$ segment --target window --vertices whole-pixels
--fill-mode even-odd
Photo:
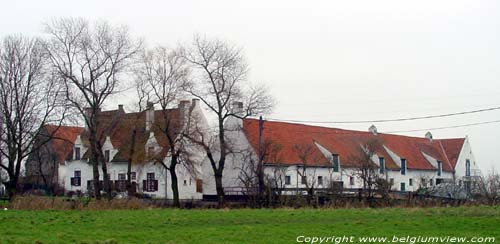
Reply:
[[[409,180],[409,186],[413,186],[413,180],[411,177]]]
[[[80,147],[75,147],[75,160],[80,160],[81,159],[80,152]]]
[[[147,180],[143,180],[143,191],[151,192],[155,192],[158,191],[158,180],[155,180],[155,173],[153,172],[149,173],[147,173]]]
[[[442,175],[442,162],[440,161],[437,162],[438,166],[438,170],[437,175],[440,176]]]
[[[74,177],[71,177],[70,180],[71,186],[81,186],[81,171],[79,170],[75,170],[74,173]]]
[[[400,190],[402,191],[406,191],[406,187],[404,182],[401,182],[400,186]]]
[[[286,177],[285,175],[285,185],[290,185],[291,183],[291,176],[287,175]]]
[[[150,158],[154,157],[155,153],[155,148],[152,146],[148,147],[148,149],[147,154],[148,152],[148,157],[150,157]]]
[[[355,177],[351,176],[349,178],[349,183],[352,187],[354,184],[354,178]]]
[[[406,173],[406,159],[401,159],[401,175],[405,175]]]
[[[184,186],[187,186],[187,180],[184,180],[183,183]]]
[[[466,169],[465,176],[469,176],[471,175],[470,168],[470,160],[468,159],[466,159]]]
[[[390,185],[393,186],[394,184],[394,178],[390,178],[389,181]]]
[[[384,157],[379,157],[379,165],[380,167],[379,172],[380,174],[384,174],[385,172],[385,161]]]
[[[307,184],[307,176],[301,176],[301,184]]]
[[[131,180],[136,180],[136,172],[131,172]]]
[[[198,193],[202,193],[203,191],[202,189],[203,185],[203,181],[200,179],[196,179],[196,192]]]
[[[126,174],[124,173],[119,173],[118,176],[118,180],[123,180],[121,181],[126,180]]]
[[[423,178],[421,180],[421,185],[424,187],[428,186],[426,184],[426,180],[427,179]]]
[[[109,150],[105,150],[105,162],[109,162],[110,160],[110,151]]]
[[[337,154],[332,154],[333,160],[333,171],[335,172],[339,172],[339,155]]]
[[[323,185],[323,176],[318,176],[318,185]]]
[[[430,179],[429,182],[430,186],[433,186],[433,179]]]

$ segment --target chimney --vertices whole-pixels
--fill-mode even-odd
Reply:
[[[238,101],[234,101],[236,102],[233,102],[232,107],[232,112],[237,115],[242,115],[243,111],[243,102]]]
[[[372,133],[373,135],[377,135],[378,133],[377,128],[376,126],[372,124],[369,128],[368,131]]]
[[[193,108],[197,106],[199,106],[199,102],[200,100],[196,98],[193,98],[192,101],[192,106]]]
[[[429,139],[430,143],[431,142],[433,141],[433,137],[432,133],[428,131],[425,135],[425,138]]]
[[[183,124],[188,118],[190,110],[191,101],[187,100],[181,100],[179,103],[178,107],[180,115],[180,119]]]
[[[124,111],[123,104],[119,104],[118,106],[118,110],[122,112]]]
[[[151,102],[147,102],[146,113],[146,130],[150,130],[154,121],[154,104]]]

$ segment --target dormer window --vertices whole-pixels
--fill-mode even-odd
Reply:
[[[105,162],[110,162],[110,150],[105,150],[105,156],[104,154],[105,158]]]
[[[437,162],[438,167],[437,176],[441,176],[442,174],[442,162],[440,161]]]
[[[337,154],[332,154],[333,162],[333,171],[335,172],[339,172],[340,165],[339,164],[339,155]]]
[[[406,159],[402,158],[401,161],[401,175],[405,175],[406,173],[407,166],[406,161]]]
[[[149,146],[151,147],[148,147],[147,154],[148,152],[148,157],[150,157],[150,158],[154,157],[155,153],[155,148],[153,146]]]
[[[384,157],[379,157],[379,167],[380,165],[379,172],[380,174],[384,174],[385,172],[385,161]]]
[[[76,147],[74,148],[75,152],[74,158],[75,160],[79,160],[81,159],[80,148],[81,147]]]

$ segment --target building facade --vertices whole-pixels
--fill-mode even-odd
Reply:
[[[165,110],[155,110],[153,104],[148,104],[146,111],[135,113],[126,113],[121,105],[115,110],[100,112],[99,117],[100,128],[98,130],[109,177],[113,191],[120,192],[126,192],[126,186],[129,160],[131,163],[131,179],[133,191],[155,198],[173,198],[170,173],[166,169],[170,164],[170,143],[182,144],[183,148],[197,148],[187,140],[181,139],[181,135],[191,119],[195,117],[199,127],[206,127],[207,122],[197,100],[193,99],[192,101],[181,101],[177,108]],[[55,155],[57,162],[53,168],[49,167],[51,161],[46,157],[38,159],[32,158],[27,164],[27,178],[38,179],[50,172],[57,183],[66,192],[77,192],[86,193],[94,191],[93,176],[93,166],[90,160],[88,129],[80,127],[67,127],[63,126],[58,128],[59,136],[50,141],[47,145],[50,149],[48,155]],[[189,150],[189,162],[184,161],[176,166],[180,199],[198,199],[202,198],[201,167],[201,160],[204,156],[200,150]],[[99,173],[100,181],[104,180],[101,165],[99,165]],[[50,168],[50,170],[38,170],[41,168]]]

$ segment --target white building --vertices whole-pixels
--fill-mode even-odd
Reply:
[[[392,190],[403,191],[414,191],[423,186],[431,186],[448,181],[460,183],[469,182],[480,173],[467,137],[450,139],[433,139],[432,134],[427,133],[425,137],[413,137],[378,133],[373,125],[367,132],[355,131],[291,123],[264,121],[260,146],[264,160],[264,170],[267,177],[274,180],[275,186],[290,189],[289,194],[295,190],[313,187],[317,189],[328,188],[333,181],[337,185],[342,185],[344,189],[355,189],[362,188],[363,182],[360,176],[360,162],[369,161],[376,169],[377,177],[385,179],[392,184]],[[255,119],[240,119],[234,118],[228,121],[228,139],[234,153],[227,159],[223,177],[223,184],[227,193],[236,188],[243,189],[241,169],[248,168],[244,165],[255,164],[259,150],[259,121]],[[208,163],[204,163],[203,169],[205,182],[204,194],[209,195],[216,194],[214,181],[207,178],[213,177]],[[253,155],[251,159],[242,152],[249,152]],[[371,155],[371,160],[362,160],[367,155]]]
[[[138,113],[126,113],[121,105],[117,110],[100,112],[98,134],[102,137],[103,153],[106,163],[113,190],[118,192],[125,191],[126,185],[128,161],[132,160],[131,177],[134,191],[158,198],[173,198],[170,174],[160,162],[170,166],[170,159],[169,140],[164,132],[167,128],[175,143],[179,143],[179,132],[187,126],[188,118],[194,117],[198,118],[196,123],[207,124],[197,98],[191,101],[181,101],[178,108],[166,110],[166,117],[162,110],[154,110],[154,106],[150,103],[145,111]],[[93,189],[93,168],[89,160],[90,153],[88,148],[87,129],[76,127],[60,127],[57,132],[59,139],[53,140],[47,145],[54,149],[50,151],[58,159],[55,167],[42,169],[43,174],[51,174],[58,185],[63,186],[66,192],[87,192]],[[202,198],[201,163],[204,153],[198,150],[190,150],[190,164],[178,164],[176,169],[180,199],[198,199]],[[38,167],[39,163],[37,160],[30,160],[27,165],[27,175],[36,178],[41,175]],[[183,141],[186,148],[197,148],[187,141]],[[99,174],[101,182],[103,178],[101,165],[99,165]],[[135,129],[135,143],[131,140]],[[43,160],[45,166],[50,160]]]

